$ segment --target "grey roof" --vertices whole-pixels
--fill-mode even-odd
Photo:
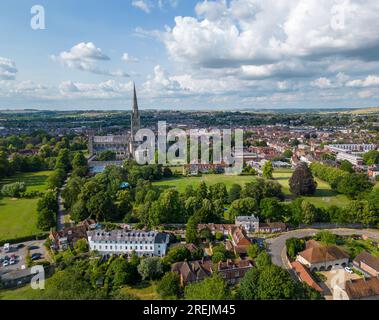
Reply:
[[[254,216],[254,215],[250,216],[238,216],[236,217],[236,221],[241,222],[259,222],[259,218]]]
[[[31,272],[31,268],[28,268],[28,269],[12,271],[5,273],[1,275],[1,279],[2,281],[6,281],[15,280],[35,275],[35,273],[32,274]]]
[[[169,234],[162,233],[158,233],[155,231],[148,231],[132,230],[128,231],[124,230],[114,230],[110,231],[100,230],[96,230],[92,231],[87,232],[88,237],[91,237],[91,240],[96,241],[152,241],[157,242],[164,243],[166,238]]]

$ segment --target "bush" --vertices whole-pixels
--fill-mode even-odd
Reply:
[[[178,274],[171,272],[167,272],[159,282],[157,288],[157,292],[164,298],[176,298],[179,296],[180,292],[180,278]]]
[[[4,196],[18,198],[20,197],[22,193],[26,191],[26,184],[23,182],[14,182],[16,183],[8,184],[4,185],[1,190],[2,195]]]

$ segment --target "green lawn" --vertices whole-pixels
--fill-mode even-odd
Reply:
[[[0,187],[5,184],[8,184],[16,182],[25,182],[27,186],[27,191],[42,191],[46,190],[47,186],[47,180],[51,172],[52,171],[40,171],[42,172],[26,173],[20,173],[8,178],[2,179],[0,182]]]
[[[37,206],[38,199],[15,199],[4,197],[6,198],[0,198],[0,240],[11,239],[33,235],[37,234],[41,232],[36,226],[37,218],[36,206]],[[2,180],[0,184],[1,185],[18,181],[24,181],[27,185],[27,191],[43,191],[47,189],[46,182],[50,172],[46,171],[47,172],[30,173],[18,174],[12,177]]]
[[[209,174],[205,174],[199,177],[185,177],[181,176],[160,181],[153,184],[164,189],[169,188],[175,188],[180,192],[184,192],[187,185],[191,184],[196,188],[203,180],[208,186],[219,182],[223,182],[229,190],[231,185],[235,183],[239,184],[242,186],[249,182],[253,181],[256,177],[252,176],[234,176]],[[317,179],[318,187],[315,195],[310,197],[304,197],[310,201],[310,202],[319,207],[328,207],[334,205],[339,206],[343,206],[347,204],[349,200],[346,196],[339,194],[332,190],[329,184]],[[289,169],[281,169],[279,170],[275,170],[274,174],[274,178],[282,187],[283,192],[287,196],[291,196],[289,189],[289,178],[291,177],[293,170]]]
[[[26,286],[14,289],[4,290],[0,290],[0,300],[38,300],[41,292],[38,290],[33,290],[29,285]]]
[[[154,183],[154,185],[158,186],[164,189],[169,188],[176,188],[180,192],[184,192],[187,185],[191,184],[193,187],[197,187],[203,180],[207,185],[212,185],[221,182],[225,184],[228,189],[234,184],[239,184],[242,186],[247,183],[252,181],[256,178],[252,176],[234,176],[210,174],[205,174],[199,177],[196,176],[192,177],[183,177],[183,176],[167,179],[160,181]]]
[[[132,295],[137,297],[142,300],[158,300],[161,298],[160,297],[156,290],[157,284],[154,282],[146,282],[135,286],[127,286],[121,289],[122,292],[128,294],[132,294]]]

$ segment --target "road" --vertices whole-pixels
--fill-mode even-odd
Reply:
[[[67,184],[68,179],[67,179],[62,187],[59,191],[58,198],[58,206],[57,225],[57,230],[59,231],[65,228],[66,224],[66,223],[69,219],[69,216],[66,211],[63,204],[63,200],[61,195],[63,191]],[[71,224],[72,226],[72,221]]]
[[[266,241],[270,253],[272,258],[273,263],[279,266],[284,268],[289,269],[286,253],[286,240],[290,238],[302,238],[314,235],[321,230],[317,229],[302,229],[300,230],[295,230],[287,232],[279,237],[268,239]],[[343,236],[347,236],[355,234],[360,235],[366,235],[373,239],[379,240],[379,232],[374,230],[364,229],[326,229],[329,231],[337,235]]]

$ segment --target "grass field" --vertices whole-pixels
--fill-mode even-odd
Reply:
[[[131,286],[124,287],[124,288],[120,290],[124,293],[132,294],[132,295],[137,297],[142,300],[159,300],[160,298],[159,294],[155,291],[157,286],[155,282],[148,283],[143,283],[139,285],[130,287]]]
[[[47,184],[47,180],[50,174],[50,171],[40,171],[42,172],[28,173],[23,173],[17,174],[11,177],[3,179],[0,182],[0,187],[5,184],[8,184],[16,182],[25,182],[27,186],[27,191],[42,191],[46,190]]]
[[[0,198],[0,240],[11,239],[37,234],[41,231],[36,227],[37,217],[36,207],[37,205],[38,199],[15,199],[4,197],[6,198]],[[27,185],[27,191],[43,191],[47,189],[46,181],[50,173],[48,172],[39,172],[35,173],[19,174],[1,181],[0,185],[20,181],[24,181]]]
[[[0,300],[38,300],[40,296],[40,291],[38,290],[34,290],[28,285],[26,286],[14,289],[4,290],[0,290]]]
[[[184,192],[187,185],[191,184],[195,188],[203,181],[208,185],[217,184],[215,183],[223,182],[229,190],[231,185],[235,183],[242,186],[249,182],[253,181],[256,177],[252,176],[232,176],[222,175],[206,174],[200,177],[177,177],[156,182],[153,184],[164,189],[171,188],[175,188],[180,192]],[[346,205],[349,202],[346,196],[339,194],[332,190],[328,184],[316,178],[318,185],[318,187],[315,195],[311,197],[304,197],[310,201],[310,202],[319,207],[328,207],[333,205],[342,206]],[[290,196],[291,194],[289,190],[289,179],[291,176],[293,171],[289,169],[282,169],[274,171],[274,179],[280,184],[285,195]]]

